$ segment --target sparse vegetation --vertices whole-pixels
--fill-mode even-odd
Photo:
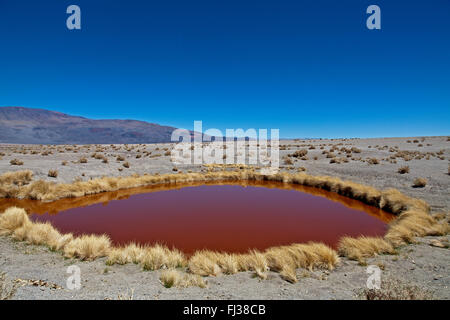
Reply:
[[[307,155],[308,154],[308,150],[306,149],[301,149],[294,152],[294,153],[290,155],[290,156],[298,158],[301,158]]]
[[[165,270],[161,272],[160,279],[161,283],[167,288],[176,287],[184,287],[197,286],[202,288],[206,288],[206,281],[201,277],[197,275],[190,274],[178,271],[178,270],[171,269],[169,270]]]
[[[397,219],[392,223],[384,238],[342,238],[339,247],[339,254],[362,261],[366,258],[375,254],[394,253],[397,246],[410,242],[415,236],[432,235],[442,235],[449,231],[447,221],[438,221],[429,215],[429,207],[424,201],[410,198],[393,189],[382,191],[366,186],[332,177],[312,176],[302,172],[292,173],[280,172],[276,174],[265,175],[249,169],[243,169],[238,171],[225,171],[198,173],[189,173],[99,178],[86,181],[78,181],[71,184],[60,184],[43,181],[31,182],[32,176],[31,172],[22,172],[0,175],[0,192],[0,197],[16,197],[45,200],[54,200],[66,197],[74,197],[101,192],[168,182],[216,181],[259,180],[280,181],[328,190],[356,199],[398,215]],[[169,249],[162,246],[144,247],[113,247],[106,236],[89,236],[75,237],[61,234],[49,224],[35,223],[29,220],[23,209],[11,208],[0,215],[0,234],[9,234],[18,240],[39,244],[44,244],[61,252],[67,257],[75,257],[88,260],[107,255],[107,264],[137,262],[146,270],[154,270],[164,268],[175,268],[187,266],[190,273],[200,275],[213,275],[221,273],[235,273],[241,271],[251,271],[261,278],[266,278],[268,269],[279,273],[285,281],[296,282],[296,268],[319,268],[332,269],[339,261],[338,253],[325,245],[317,243],[295,244],[288,246],[270,248],[264,251],[253,251],[243,254],[227,254],[208,251],[200,251],[187,258],[175,249]]]
[[[24,164],[24,162],[16,158],[11,160],[10,159],[10,163],[11,165],[15,165],[19,166]]]
[[[48,177],[50,177],[57,178],[58,176],[58,171],[56,170],[49,170],[48,173]]]
[[[0,300],[8,300],[12,298],[15,294],[17,290],[18,286],[18,284],[13,282],[8,281],[6,277],[6,273],[2,272],[0,272]]]
[[[433,299],[432,293],[417,286],[408,284],[395,279],[383,279],[381,285],[381,289],[365,289],[360,293],[360,297],[367,300],[429,300]]]
[[[403,166],[398,169],[398,173],[402,174],[409,173],[410,169],[409,170],[409,166]]]

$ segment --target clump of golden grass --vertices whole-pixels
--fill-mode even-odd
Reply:
[[[422,188],[426,186],[427,184],[427,180],[424,178],[416,178],[414,181],[412,186],[415,188]]]
[[[416,209],[413,209],[402,212],[397,219],[392,222],[390,227],[384,238],[395,246],[397,246],[412,242],[416,236],[439,236],[447,234],[449,231],[449,224],[445,221],[439,221],[426,212]]]
[[[7,186],[9,185],[18,186],[26,185],[32,181],[33,175],[32,171],[28,170],[25,171],[9,172],[0,175],[0,185]]]
[[[107,235],[96,236],[98,235],[83,235],[73,239],[66,244],[63,249],[65,257],[70,258],[79,258],[82,260],[93,260],[99,257],[107,256],[111,248],[111,241]]]
[[[404,166],[402,167],[401,167],[398,169],[398,173],[402,174],[409,173],[410,169],[409,166]]]
[[[153,270],[169,268],[174,268],[181,267],[185,265],[185,257],[181,252],[176,249],[170,249],[164,246],[158,244],[150,247],[145,247],[140,263],[142,264],[144,270]]]
[[[361,261],[365,258],[380,254],[393,254],[395,250],[392,244],[380,237],[368,237],[363,236],[356,238],[348,237],[344,237],[340,239],[338,247],[339,254],[348,257],[349,259]]]
[[[26,223],[30,221],[29,220],[25,210],[15,207],[10,207],[3,212],[0,216],[0,235],[6,235],[11,234],[17,229],[21,227]]]
[[[162,271],[159,279],[163,285],[167,288],[176,287],[182,287],[184,288],[192,286],[197,286],[201,288],[206,288],[206,282],[201,276],[178,271],[178,270],[171,269]]]
[[[311,270],[317,268],[333,269],[339,261],[339,257],[335,251],[326,245],[319,243],[309,243],[307,244],[295,244],[288,246],[276,247],[270,248],[263,252],[252,250],[248,253],[240,254],[235,254],[221,253],[204,250],[198,251],[189,259],[188,268],[192,273],[204,276],[224,274],[233,274],[242,271],[253,271],[258,277],[266,279],[268,270],[279,272],[287,280],[291,282],[296,282],[295,273],[295,268],[307,268]]]
[[[48,176],[51,177],[56,178],[58,175],[58,171],[56,170],[49,170],[48,172]]]
[[[284,157],[283,160],[285,165],[292,165],[294,163],[292,159],[288,157]]]
[[[145,253],[145,247],[139,245],[134,243],[132,243],[124,247],[113,248],[108,254],[108,258],[106,262],[108,265],[133,263],[137,264],[141,262]]]
[[[24,162],[16,158],[11,160],[10,159],[10,164],[13,165],[17,165],[19,166],[24,164]]]

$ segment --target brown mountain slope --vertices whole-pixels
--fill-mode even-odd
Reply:
[[[45,110],[20,107],[0,107],[0,143],[18,143],[23,144],[27,143],[40,144],[121,144],[170,142],[171,135],[175,127],[161,126],[157,124],[134,120],[94,120],[82,117],[68,115],[63,113]]]

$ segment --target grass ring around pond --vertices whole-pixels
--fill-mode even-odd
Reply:
[[[114,247],[107,236],[86,235],[74,237],[70,234],[62,234],[49,223],[39,223],[31,221],[23,208],[9,207],[0,217],[0,234],[9,234],[15,239],[36,244],[46,245],[53,250],[61,252],[66,256],[89,260],[107,256],[107,264],[138,263],[146,270],[185,268],[191,275],[179,278],[180,287],[192,283],[202,286],[200,278],[196,278],[199,282],[194,281],[192,275],[202,276],[215,275],[222,273],[231,274],[242,271],[254,271],[260,278],[265,278],[268,270],[278,272],[286,281],[297,282],[296,268],[312,269],[317,268],[333,269],[339,262],[340,256],[361,260],[376,254],[389,254],[395,252],[395,247],[411,242],[415,236],[436,235],[446,234],[449,229],[447,223],[438,221],[429,214],[429,205],[422,200],[411,198],[394,189],[382,190],[333,177],[308,175],[304,173],[289,174],[284,172],[271,175],[265,175],[251,170],[135,176],[129,177],[107,177],[69,184],[60,184],[43,181],[32,182],[32,174],[28,172],[8,173],[0,176],[0,197],[46,200],[55,200],[143,186],[177,183],[244,181],[269,181],[280,182],[287,185],[300,185],[329,191],[379,208],[396,215],[384,237],[344,237],[340,239],[337,251],[322,243],[303,243],[272,247],[263,251],[255,250],[245,253],[227,253],[204,250],[198,251],[188,257],[178,250],[159,245],[143,246],[132,244],[121,247]],[[176,282],[172,276],[164,275]]]

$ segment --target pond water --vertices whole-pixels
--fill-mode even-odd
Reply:
[[[272,182],[246,182],[242,183],[171,185],[136,188],[44,203],[39,201],[6,199],[0,200],[0,212],[12,205],[25,208],[33,221],[48,221],[60,231],[64,233],[69,232],[76,234],[108,234],[115,245],[126,244],[133,241],[144,244],[162,243],[179,249],[188,254],[200,249],[207,249],[231,252],[245,252],[249,249],[263,249],[273,246],[312,241],[321,241],[335,248],[341,236],[382,236],[386,231],[387,225],[394,217],[384,211],[336,194],[318,189]]]

